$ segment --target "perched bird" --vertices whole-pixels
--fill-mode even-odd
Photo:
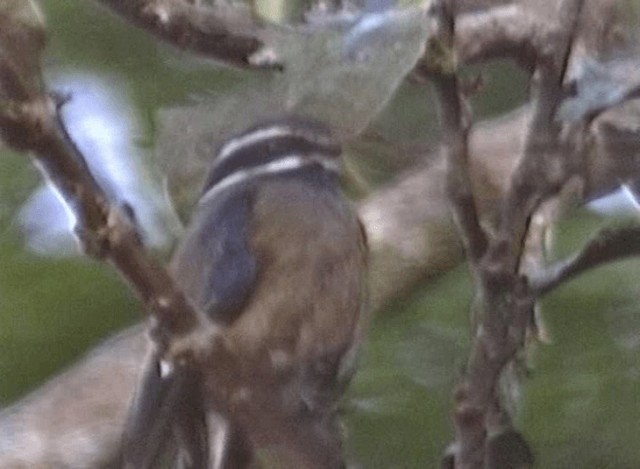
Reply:
[[[125,467],[156,467],[162,453],[171,453],[178,467],[243,468],[255,463],[256,451],[262,459],[277,460],[277,467],[314,468],[343,468],[337,404],[355,369],[355,359],[366,325],[366,239],[361,223],[339,186],[341,150],[327,130],[317,123],[292,118],[255,127],[227,141],[217,152],[197,207],[170,265],[173,277],[193,303],[224,329],[219,341],[215,345],[205,374],[180,369],[163,377],[157,357],[152,354],[132,407],[123,449]]]

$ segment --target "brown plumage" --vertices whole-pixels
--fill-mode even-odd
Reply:
[[[336,172],[340,150],[318,126],[289,121],[255,128],[231,140],[219,153],[224,157],[213,166],[205,193],[173,260],[171,270],[186,294],[215,321],[226,326],[221,340],[216,345],[205,377],[163,379],[154,371],[144,388],[168,387],[182,396],[171,408],[171,417],[164,417],[178,446],[183,448],[185,467],[247,467],[257,449],[265,449],[278,460],[279,467],[334,468],[342,467],[341,436],[336,414],[338,402],[353,372],[356,353],[366,326],[365,297],[366,243],[364,233],[352,207],[340,191]],[[147,446],[149,428],[154,427],[153,410],[147,410],[142,417],[134,410],[134,418],[147,423],[133,423],[130,428],[144,428],[143,434],[131,432],[134,449],[130,460],[141,461],[137,454]],[[203,445],[203,432],[213,436]],[[182,380],[189,383],[178,386],[170,382]]]

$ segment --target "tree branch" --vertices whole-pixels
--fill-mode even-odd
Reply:
[[[499,5],[459,15],[456,20],[455,50],[459,61],[466,64],[477,63],[499,58],[510,58],[526,70],[533,71],[541,58],[548,54],[550,45],[556,43],[559,34],[563,34],[558,23],[560,17],[551,12],[559,3],[555,0],[524,0],[503,5]],[[624,36],[621,32],[620,0],[606,0],[604,1],[589,1],[585,3],[580,27],[573,30],[577,32],[576,42],[594,56],[607,53],[613,48],[619,48]]]
[[[575,28],[582,4],[581,0],[567,0],[557,6],[554,34],[546,38],[550,41],[535,48],[536,70],[528,128],[520,161],[511,177],[499,209],[496,234],[489,239],[487,252],[476,268],[476,309],[473,313],[476,324],[475,335],[466,372],[456,389],[454,421],[456,430],[457,450],[454,459],[456,469],[475,469],[486,466],[487,436],[502,419],[495,415],[501,401],[499,380],[504,368],[524,345],[527,327],[534,313],[534,296],[529,293],[526,280],[518,273],[529,221],[537,207],[564,184],[569,175],[568,166],[563,157],[560,136],[560,124],[555,121],[556,110],[562,99],[563,78]]]
[[[5,142],[18,151],[30,152],[47,179],[59,192],[77,217],[75,232],[85,251],[90,256],[110,262],[130,284],[139,296],[150,313],[166,331],[176,335],[182,335],[193,329],[200,320],[184,296],[176,287],[166,271],[145,253],[139,237],[131,223],[126,221],[119,209],[111,206],[84,164],[84,160],[68,137],[57,114],[57,106],[52,97],[44,95],[25,102],[14,102],[0,113],[0,126]]]
[[[487,238],[479,222],[469,171],[468,158],[468,116],[464,116],[462,99],[456,74],[456,66],[453,56],[453,39],[455,35],[454,17],[449,4],[441,3],[441,8],[438,34],[430,39],[427,46],[429,52],[424,72],[430,77],[437,94],[439,105],[444,157],[447,164],[447,193],[458,227],[458,231],[465,245],[470,262],[475,265],[484,254],[487,246]]]
[[[552,264],[543,270],[531,275],[529,279],[531,290],[538,296],[542,296],[550,292],[567,281],[589,270],[607,263],[634,256],[640,255],[640,225],[615,228],[605,228],[595,236],[578,252],[569,258]]]
[[[0,467],[7,468],[32,467],[92,467],[111,468],[122,467],[118,464],[124,426],[132,397],[135,391],[148,349],[148,342],[144,327],[135,326],[97,346],[71,368],[55,377],[23,400],[5,409],[0,412]]]
[[[191,3],[183,0],[94,0],[133,24],[149,32],[155,36],[182,49],[232,65],[243,68],[258,68],[277,69],[282,67],[272,52],[268,50],[260,37],[265,26],[247,13],[242,14],[230,8],[214,7]]]
[[[28,50],[29,43],[24,50],[12,50],[20,60],[26,61],[21,54],[34,53],[27,61],[33,64],[27,69],[5,54],[0,57],[0,136],[7,145],[18,151],[29,154],[47,179],[57,190],[76,216],[75,234],[88,255],[105,260],[113,265],[140,297],[149,313],[156,321],[156,331],[160,334],[155,339],[161,350],[167,350],[169,361],[177,354],[198,354],[195,349],[207,342],[201,335],[211,339],[217,332],[201,314],[193,309],[186,298],[177,288],[165,269],[146,254],[132,223],[127,222],[118,208],[111,206],[105,195],[89,171],[84,159],[69,137],[58,113],[60,100],[44,91],[37,66],[38,50]],[[22,27],[19,20],[5,22],[7,27],[0,36],[0,52],[16,46],[16,39],[20,37]],[[7,19],[10,12],[0,11],[3,20]],[[171,337],[175,339],[169,343],[164,342]]]
[[[438,96],[444,152],[447,164],[447,194],[458,225],[458,231],[467,249],[467,256],[475,272],[487,246],[487,238],[479,223],[469,174],[468,157],[468,129],[462,113],[462,97],[458,88],[458,80],[451,52],[455,30],[455,13],[452,9],[453,2],[446,0],[432,4],[438,26],[438,36],[429,40],[427,47],[428,53],[424,68],[430,77]],[[457,450],[454,456],[454,463],[456,468],[476,468],[484,466],[484,431],[487,409],[467,409],[464,400],[473,393],[482,392],[477,389],[469,387],[464,395],[460,388],[456,393],[461,402],[456,410],[456,417],[464,415],[464,419],[455,418],[455,427]],[[497,368],[486,383],[494,383],[500,374]],[[487,367],[482,364],[483,371],[488,371]]]
[[[528,13],[523,5],[519,3],[496,7],[483,11],[461,15],[457,20],[455,42],[456,51],[461,62],[466,63],[475,63],[497,58],[508,57],[513,58],[519,64],[531,70],[536,60],[536,54],[539,49],[534,42],[539,39],[544,40],[544,33],[548,28],[549,21],[548,17],[544,22]]]
[[[561,127],[556,118],[556,113],[563,97],[563,78],[583,0],[565,0],[558,8],[557,14],[558,18],[556,40],[553,46],[548,45],[544,54],[540,50],[536,73],[533,78],[532,107],[529,127],[521,160],[510,180],[510,185],[503,201],[496,240],[489,252],[487,262],[495,265],[487,267],[492,269],[499,264],[510,273],[516,272],[522,251],[528,221],[541,202],[560,189],[569,177],[570,160],[567,148],[562,146],[559,138]]]

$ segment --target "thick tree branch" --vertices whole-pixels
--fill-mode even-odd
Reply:
[[[455,49],[461,62],[468,63],[476,63],[496,58],[509,57],[515,59],[518,63],[530,69],[535,62],[538,48],[534,41],[546,39],[539,32],[547,30],[549,18],[543,23],[542,19],[531,15],[522,4],[517,3],[493,8],[479,12],[460,15],[456,23]]]
[[[282,66],[267,48],[260,37],[265,27],[249,14],[242,14],[230,8],[212,7],[182,0],[95,0],[147,32],[182,49],[232,65],[243,68],[278,68]]]
[[[502,5],[499,1],[496,6],[458,15],[456,22],[455,49],[459,61],[466,64],[483,62],[498,58],[510,58],[527,70],[533,71],[541,58],[548,54],[559,35],[563,34],[559,21],[562,17],[555,14],[554,10],[560,3],[555,0],[523,0]],[[620,46],[625,36],[621,30],[620,0],[586,0],[580,26],[577,30],[576,43],[585,51],[594,56],[605,54],[612,49]]]
[[[371,298],[373,309],[380,310],[392,302],[399,300],[408,295],[427,280],[459,264],[463,258],[462,245],[454,234],[455,229],[447,207],[445,189],[445,163],[432,156],[437,161],[431,165],[414,169],[399,177],[393,184],[378,190],[359,204],[358,211],[366,229],[371,255],[369,271]]]
[[[462,259],[461,245],[454,233],[455,227],[449,215],[445,184],[447,171],[444,155],[424,155],[424,160],[433,162],[429,165],[416,167],[399,176],[392,184],[378,189],[359,204],[359,214],[365,225],[372,253],[371,272],[371,290],[373,303],[377,309],[408,294],[427,279],[458,264]],[[507,116],[476,123],[469,132],[468,145],[471,184],[480,218],[485,225],[496,226],[502,199],[508,188],[511,177],[520,160],[527,135],[531,109],[523,107]],[[609,110],[588,129],[587,139],[592,144],[581,148],[576,160],[584,161],[580,174],[583,201],[588,201],[614,190],[624,180],[640,179],[640,139],[632,124],[640,113],[640,100]]]
[[[96,347],[85,357],[68,370],[58,375],[22,401],[0,412],[0,467],[6,468],[85,467],[117,468],[123,431],[131,399],[135,391],[148,349],[148,342],[144,327],[136,326],[125,331]]]

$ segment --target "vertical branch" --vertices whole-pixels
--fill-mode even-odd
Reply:
[[[446,188],[449,202],[469,259],[472,263],[476,264],[485,252],[487,245],[486,235],[480,225],[472,189],[468,163],[468,146],[469,116],[465,116],[464,106],[456,73],[456,60],[453,53],[453,40],[455,32],[455,22],[451,2],[446,0],[442,2],[436,2],[431,6],[438,11],[438,31],[428,42],[428,59],[423,65],[422,72],[428,75],[432,82],[438,97],[440,119],[442,132],[442,148],[447,166],[446,175]]]
[[[488,238],[480,228],[470,184],[467,162],[466,140],[467,130],[451,51],[455,27],[450,0],[435,4],[440,33],[429,44],[426,70],[433,82],[439,99],[444,146],[448,164],[447,181],[449,197],[476,277],[476,298],[474,314],[476,331],[466,372],[456,389],[454,419],[456,438],[454,464],[457,469],[475,469],[489,467],[494,448],[489,437],[501,424],[510,420],[501,409],[500,378],[505,368],[524,345],[526,333],[534,315],[535,297],[530,291],[526,278],[520,275],[519,266],[523,253],[529,221],[540,204],[559,189],[568,178],[571,166],[570,158],[564,158],[560,124],[555,119],[557,108],[562,98],[564,73],[583,0],[566,0],[560,6],[556,30],[545,47],[536,50],[536,71],[534,77],[531,118],[523,154],[503,200],[496,236]],[[515,464],[531,464],[531,454],[525,441],[519,436],[524,457]],[[512,436],[519,433],[510,430]]]
[[[460,93],[453,50],[453,39],[455,35],[455,17],[451,0],[432,3],[432,10],[435,14],[437,33],[428,42],[426,59],[422,64],[420,71],[426,74],[431,80],[438,97],[442,135],[442,143],[447,165],[447,193],[461,237],[465,245],[468,258],[475,272],[487,248],[488,240],[480,225],[471,186],[468,164],[468,116],[464,116],[462,97]],[[475,408],[456,409],[456,428],[457,454],[455,454],[456,466],[462,468],[482,467],[484,459],[484,445],[486,434],[484,430],[484,417],[490,405],[482,398],[483,402]],[[489,380],[468,379],[476,386],[484,384],[486,389],[473,389],[483,396],[490,394],[500,369],[496,367]],[[471,389],[464,390],[470,382],[462,385],[456,392],[458,401],[463,395],[468,396]],[[480,366],[470,367],[470,372],[482,369],[487,370],[482,362]],[[485,358],[476,352],[475,357],[480,357],[483,363]]]

